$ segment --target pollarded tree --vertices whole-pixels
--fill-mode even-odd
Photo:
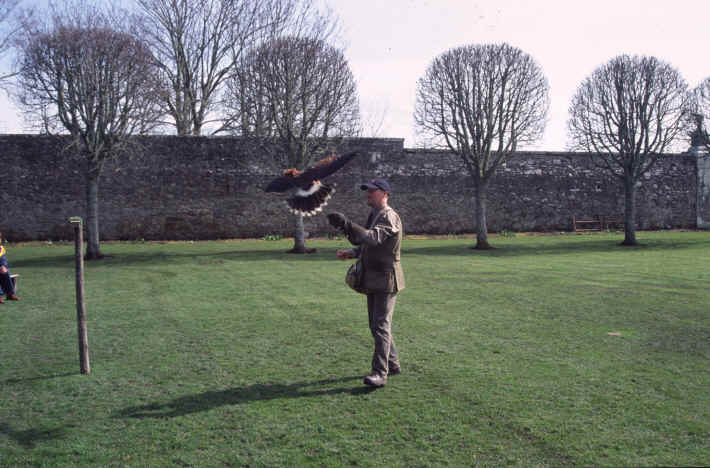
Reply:
[[[296,0],[135,0],[145,18],[143,35],[150,45],[163,75],[170,84],[169,92],[163,95],[163,103],[178,135],[200,135],[206,124],[219,120],[215,114],[219,109],[218,97],[225,81],[244,52],[254,47],[265,39],[278,34],[292,16],[300,13]]]
[[[622,245],[637,246],[635,221],[636,217],[636,206],[635,195],[642,176],[650,170],[679,137],[684,137],[685,117],[689,96],[686,83],[678,71],[668,64],[654,57],[621,55],[601,66],[582,82],[571,101],[568,128],[575,149],[589,152],[597,166],[604,168],[619,179],[623,183],[625,194],[625,237]]]
[[[12,43],[19,28],[19,23],[12,15],[20,0],[0,0],[0,57],[4,57],[12,47]],[[6,86],[10,78],[14,77],[14,72],[7,73],[3,71],[0,74],[0,86]]]
[[[707,126],[710,121],[710,77],[708,77],[697,86],[693,91],[689,111],[689,116],[692,120],[690,125],[695,125],[690,136],[693,138],[692,145],[704,146],[707,151],[710,151],[710,136],[708,133]]]
[[[469,174],[474,179],[476,194],[476,209],[477,249],[488,249],[487,222],[487,187],[497,168],[514,154],[521,145],[532,143],[542,136],[549,106],[549,85],[541,69],[533,58],[519,49],[506,44],[467,45],[452,49],[435,58],[419,81],[414,114],[415,125],[431,146],[446,148],[461,158]]]
[[[304,170],[334,147],[338,137],[355,135],[359,127],[359,103],[355,80],[342,51],[320,39],[292,36],[286,36],[264,44],[247,55],[230,80],[227,102],[231,103],[237,133],[243,136],[269,138],[269,145],[263,146],[280,166]],[[303,219],[302,215],[294,215],[294,247],[292,252],[306,253]]]
[[[162,92],[154,59],[148,48],[131,34],[123,21],[131,17],[126,13],[114,16],[81,2],[68,5],[66,11],[54,12],[46,25],[37,24],[25,29],[19,57],[18,101],[28,114],[46,133],[69,132],[71,139],[70,148],[82,155],[86,163],[87,243],[86,259],[100,258],[99,209],[98,203],[99,178],[104,161],[125,151],[132,141],[131,136],[145,133],[156,125],[161,114],[156,99]]]

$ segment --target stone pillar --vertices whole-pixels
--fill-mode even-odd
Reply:
[[[696,201],[697,228],[702,229],[710,229],[710,155],[708,151],[710,144],[707,133],[704,129],[703,121],[704,119],[701,114],[693,114],[696,122],[696,128],[690,133],[691,141],[691,146],[688,152],[696,157],[697,190]]]
[[[697,198],[696,202],[697,224],[697,228],[702,229],[710,229],[710,154],[706,151],[695,151],[697,168]]]

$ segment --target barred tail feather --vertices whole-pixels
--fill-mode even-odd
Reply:
[[[322,211],[335,191],[335,184],[331,185],[320,183],[317,188],[307,191],[300,191],[286,201],[288,205],[295,214],[300,213],[306,216],[312,216]]]

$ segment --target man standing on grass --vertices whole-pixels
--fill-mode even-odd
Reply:
[[[369,324],[374,340],[374,352],[372,362],[371,373],[364,378],[364,383],[374,387],[385,386],[388,375],[395,375],[401,373],[399,358],[392,334],[391,328],[397,293],[405,287],[404,276],[400,261],[400,249],[403,232],[401,220],[398,215],[388,204],[391,187],[385,179],[376,178],[361,185],[361,190],[367,190],[367,204],[372,208],[365,227],[360,226],[347,219],[342,213],[332,213],[327,216],[330,224],[344,232],[355,248],[347,250],[337,250],[337,256],[342,260],[349,258],[360,258],[363,270],[362,287],[367,297]]]

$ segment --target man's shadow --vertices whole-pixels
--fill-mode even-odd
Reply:
[[[354,395],[360,395],[372,392],[375,388],[360,385],[356,387],[342,387],[327,389],[318,389],[308,390],[307,387],[326,385],[345,382],[362,378],[357,376],[348,377],[310,382],[302,382],[290,384],[257,384],[239,388],[233,388],[220,391],[213,391],[180,397],[166,403],[157,403],[125,408],[119,411],[115,416],[121,418],[129,417],[141,419],[148,418],[170,418],[208,410],[225,405],[233,405],[257,401],[284,398],[291,398],[312,397],[348,393]]]

